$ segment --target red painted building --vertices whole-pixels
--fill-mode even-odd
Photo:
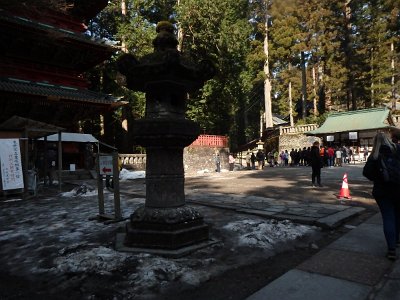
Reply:
[[[0,89],[0,125],[14,115],[58,126],[74,132],[78,131],[78,122],[100,118],[100,114],[106,114],[122,104],[115,97],[88,90],[89,82],[84,78],[84,73],[95,66],[110,58],[116,49],[102,41],[92,39],[84,33],[87,29],[85,23],[101,11],[107,4],[108,0],[74,0],[58,1],[52,0],[18,1],[11,0],[2,2],[0,9]]]

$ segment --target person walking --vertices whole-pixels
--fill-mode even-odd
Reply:
[[[368,155],[369,154],[368,150],[368,146],[365,146],[364,151],[363,155],[364,153],[364,161],[367,161]]]
[[[330,168],[334,166],[334,157],[335,155],[334,150],[332,146],[331,145],[328,149],[328,167]]]
[[[215,162],[216,168],[216,172],[220,172],[221,171],[220,166],[221,161],[220,160],[220,156],[218,152],[215,156]]]
[[[255,165],[256,157],[254,153],[252,151],[250,159],[251,161],[251,167],[254,171],[255,168]]]
[[[400,228],[400,203],[399,199],[398,186],[384,181],[380,172],[380,160],[383,155],[396,155],[400,158],[400,146],[395,144],[387,137],[385,133],[379,132],[374,138],[371,154],[368,158],[363,170],[363,175],[370,180],[373,181],[373,188],[372,193],[379,207],[383,221],[383,229],[387,245],[387,252],[386,257],[391,260],[397,260],[396,247],[400,246],[399,240]]]
[[[337,147],[335,152],[336,162],[336,166],[341,167],[342,167],[342,151],[340,147]]]
[[[47,151],[46,155],[47,163],[47,169],[48,183],[50,186],[53,185],[53,182],[56,176],[55,176],[57,164],[56,165],[57,157],[57,153],[56,148],[52,147],[50,147]]]
[[[322,187],[321,180],[321,169],[323,166],[323,158],[320,154],[320,145],[318,141],[315,141],[312,146],[311,149],[310,157],[312,170],[312,177],[311,175],[312,181],[312,186],[315,187],[315,179],[317,182],[318,186]]]
[[[250,170],[251,169],[250,164],[251,166],[251,156],[250,152],[247,152],[246,157],[246,164],[247,170]]]
[[[326,150],[324,146],[320,146],[320,147],[319,151],[322,162],[322,166],[324,165],[325,159],[325,150]]]
[[[288,150],[285,150],[284,157],[284,165],[287,166],[289,165],[289,155]]]
[[[230,153],[228,158],[229,166],[229,171],[233,171],[234,169],[235,158],[234,158],[232,153]]]
[[[285,164],[285,152],[284,153],[283,149],[279,155],[279,157],[280,161],[279,166],[283,167]]]
[[[264,152],[260,149],[259,149],[256,155],[256,157],[258,164],[258,169],[261,170],[263,169],[265,157]]]
[[[292,147],[292,150],[290,152],[290,158],[291,160],[290,165],[292,168],[295,164],[295,155],[296,155],[294,150]]]

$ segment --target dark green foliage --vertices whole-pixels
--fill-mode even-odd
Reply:
[[[399,95],[400,27],[400,0],[337,1],[325,0],[288,0],[284,1],[266,0],[137,0],[127,0],[127,16],[121,14],[121,0],[114,0],[91,24],[89,31],[94,35],[116,41],[124,41],[129,52],[139,58],[152,50],[152,40],[155,35],[155,24],[162,20],[170,20],[182,33],[182,51],[193,56],[195,60],[210,59],[217,67],[217,75],[205,85],[203,89],[189,97],[187,114],[189,118],[199,122],[205,133],[229,135],[232,148],[259,137],[260,114],[264,109],[264,95],[263,86],[265,77],[263,71],[265,60],[263,45],[265,34],[265,21],[268,16],[270,70],[272,78],[272,112],[289,119],[289,83],[291,83],[295,123],[300,118],[302,89],[307,93],[306,119],[300,122],[321,123],[328,111],[354,109],[389,104]],[[119,87],[114,83],[116,74],[110,62],[107,73],[110,79],[107,87],[98,79],[99,89],[124,97],[130,104],[130,116],[138,119],[144,112],[144,96]],[[305,87],[302,82],[301,59],[302,51],[305,57],[306,73]],[[126,112],[119,111],[114,117],[115,123],[120,122]]]

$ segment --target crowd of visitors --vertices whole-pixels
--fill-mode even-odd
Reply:
[[[278,150],[274,149],[266,153],[260,149],[255,153],[251,151],[248,151],[245,156],[246,166],[247,170],[256,169],[262,170],[265,166],[274,167],[283,167],[308,166],[312,166],[311,152],[312,148],[311,146],[297,149],[283,150],[279,153]],[[350,164],[354,159],[353,152],[354,154],[353,147],[339,146],[319,146],[319,155],[322,163],[322,167],[340,167],[344,164]],[[233,172],[235,160],[234,156],[231,152],[229,155],[229,170]],[[216,157],[216,171],[220,173],[220,161],[219,157]],[[368,153],[368,149],[364,153],[364,160],[366,160]]]
[[[293,147],[289,153],[288,150],[281,151],[278,157],[276,150],[274,153],[274,150],[268,153],[269,161],[269,166],[292,166],[290,167],[299,166],[311,166],[311,153],[312,147],[304,147],[303,148],[295,149]],[[319,146],[319,153],[322,163],[324,167],[332,167],[336,166],[339,167],[343,164],[352,162],[354,160],[353,153],[353,148],[344,146],[328,146]]]
[[[283,167],[312,166],[312,150],[312,146],[295,149],[294,147],[289,151],[288,149],[279,151],[275,149],[265,152],[260,149],[257,152],[249,151],[245,155],[246,169],[251,170],[257,169],[262,170],[265,166],[272,167]],[[360,149],[346,146],[339,146],[327,145],[329,146],[318,145],[319,149],[319,157],[321,161],[321,167],[326,167],[330,168],[337,167],[341,167],[345,164],[349,164],[360,159],[367,160],[369,153],[367,145],[361,152]],[[235,155],[231,152],[228,158],[229,170],[233,171],[235,167]],[[221,168],[221,163],[219,155],[214,157],[216,168],[216,172],[220,172]]]

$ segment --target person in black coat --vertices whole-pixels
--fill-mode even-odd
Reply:
[[[380,165],[379,160],[382,155],[396,155],[400,158],[400,146],[395,144],[387,137],[385,133],[379,132],[374,138],[372,151],[363,170],[363,175],[370,180],[373,181],[373,188],[372,193],[379,207],[382,216],[383,224],[383,229],[388,249],[386,257],[391,260],[397,260],[396,247],[400,246],[399,238],[400,236],[400,212],[399,187],[392,183],[384,182],[383,177],[380,171]]]
[[[312,185],[314,188],[316,179],[318,186],[322,187],[321,180],[321,168],[323,167],[323,163],[320,154],[319,142],[317,141],[316,140],[311,148],[310,154],[310,158],[312,170]]]

